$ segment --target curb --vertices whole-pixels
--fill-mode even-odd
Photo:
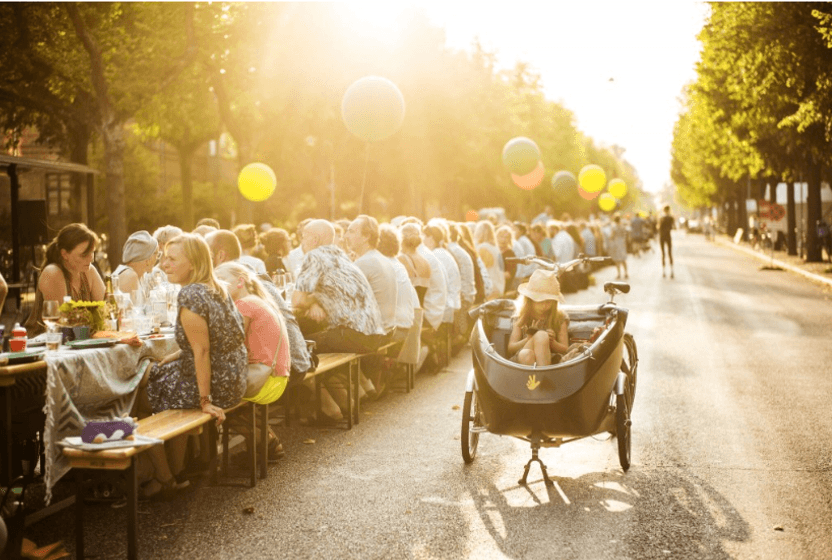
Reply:
[[[803,269],[776,259],[772,259],[768,256],[747,247],[735,244],[732,240],[728,240],[715,237],[714,241],[722,246],[729,247],[735,250],[749,255],[767,263],[771,263],[785,270],[802,275],[808,279],[824,285],[828,287],[832,287],[832,279],[807,271]]]

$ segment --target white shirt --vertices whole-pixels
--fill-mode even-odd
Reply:
[[[445,269],[447,276],[447,296],[446,305],[443,322],[453,322],[454,311],[461,308],[461,280],[459,268],[456,262],[450,252],[443,248],[437,247],[433,252]]]
[[[380,310],[385,331],[389,332],[395,328],[395,321],[398,289],[396,273],[393,267],[389,265],[389,259],[375,249],[370,249],[353,262],[362,272],[369,282]]]
[[[562,229],[557,233],[553,239],[552,246],[556,262],[561,263],[561,264],[574,259],[576,255],[577,248],[575,242],[569,233]]]
[[[407,270],[401,262],[395,257],[388,257],[392,264],[396,274],[397,288],[398,286],[395,319],[395,327],[403,329],[408,329],[412,326],[415,316],[414,310],[420,307],[418,295],[409,278]]]
[[[447,288],[446,271],[440,262],[424,244],[420,244],[417,248],[417,252],[428,261],[431,270],[431,274],[429,284],[423,300],[424,312],[424,318],[431,326],[434,330],[438,329],[442,322],[447,300]]]
[[[448,243],[447,250],[451,253],[457,264],[459,269],[461,285],[461,299],[466,302],[473,302],[476,296],[476,289],[474,267],[473,261],[468,253],[457,243]]]
[[[305,255],[300,245],[290,251],[284,260],[288,270],[292,273],[294,278],[298,277]]]

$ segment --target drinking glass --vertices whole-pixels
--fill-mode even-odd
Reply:
[[[282,295],[285,285],[286,279],[284,273],[278,271],[273,274],[273,279],[274,283],[278,290]]]
[[[42,316],[44,323],[47,327],[47,331],[52,331],[55,329],[56,323],[60,317],[59,309],[60,303],[56,300],[45,300],[43,304]]]
[[[62,332],[51,329],[47,331],[46,335],[46,351],[51,352],[58,351],[60,348],[63,336]]]

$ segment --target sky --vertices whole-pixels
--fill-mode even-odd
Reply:
[[[706,20],[708,9],[704,3],[687,0],[653,1],[613,1],[451,2],[415,2],[436,25],[445,29],[447,45],[452,49],[468,50],[476,37],[487,50],[496,52],[501,67],[511,68],[518,59],[528,63],[541,77],[547,97],[562,104],[575,114],[577,127],[601,145],[618,145],[626,150],[623,157],[635,167],[646,191],[659,192],[670,179],[670,151],[674,126],[681,106],[679,101],[684,85],[695,80],[695,66],[702,48],[696,37]],[[381,27],[401,12],[402,4],[386,1],[355,4],[363,15]]]

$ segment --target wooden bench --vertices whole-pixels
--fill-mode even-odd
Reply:
[[[351,430],[353,425],[359,423],[359,388],[360,354],[350,353],[325,353],[318,354],[319,362],[315,370],[306,373],[304,381],[314,378],[316,411],[319,419],[322,415],[321,400],[321,382],[325,375],[338,371],[343,368],[348,368],[347,398],[347,409],[346,428]],[[287,400],[284,404],[285,411],[285,425],[290,427],[291,409],[295,404],[291,396],[287,395]],[[268,417],[268,412],[261,411],[262,415]]]
[[[68,447],[63,449],[63,455],[68,459],[70,466],[76,470],[76,558],[84,558],[84,497],[85,493],[84,470],[124,470],[127,483],[127,514],[128,558],[133,559],[138,557],[137,534],[138,482],[136,476],[136,461],[139,455],[152,447],[144,446],[92,451],[87,451]],[[217,445],[218,433],[212,416],[197,409],[167,410],[138,421],[137,433],[147,437],[168,441],[178,436],[196,431],[200,434],[203,426],[208,426],[210,464],[209,469],[212,479],[216,479]],[[252,411],[252,434],[254,434],[254,424],[253,403],[243,401],[237,405],[225,410],[226,416],[249,407]],[[251,461],[251,486],[256,485],[256,474],[254,456],[256,445],[253,437],[249,450]],[[224,466],[227,474],[228,435],[226,429],[223,436]]]

